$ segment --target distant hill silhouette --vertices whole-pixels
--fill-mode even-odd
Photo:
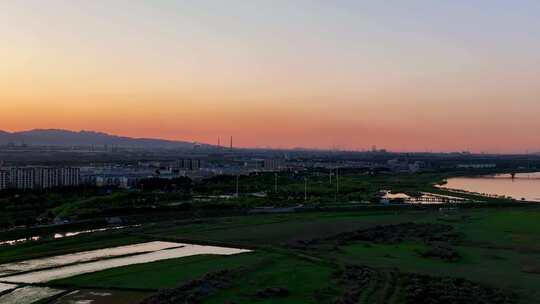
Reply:
[[[196,145],[190,142],[165,140],[148,138],[135,138],[112,135],[100,132],[90,131],[78,131],[80,132],[56,129],[36,129],[28,131],[16,132],[11,133],[0,130],[0,145],[14,144],[19,145],[24,144],[28,145],[51,146],[88,146],[92,145],[101,146],[105,145],[121,147],[144,148],[192,148]]]

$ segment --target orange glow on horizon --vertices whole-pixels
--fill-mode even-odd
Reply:
[[[367,149],[373,145],[395,151],[442,151],[511,152],[540,151],[540,101],[540,68],[537,18],[509,16],[505,22],[499,21],[511,4],[499,4],[500,15],[487,16],[482,7],[468,7],[466,16],[461,3],[421,4],[426,18],[418,18],[401,4],[314,1],[302,4],[280,3],[213,3],[138,2],[129,10],[119,2],[104,5],[88,1],[50,4],[9,2],[0,3],[0,17],[4,22],[0,32],[0,130],[15,131],[42,128],[103,131],[111,134],[216,143],[218,137],[234,136],[236,146],[249,147]]]

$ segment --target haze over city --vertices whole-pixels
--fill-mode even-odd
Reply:
[[[18,131],[36,128],[82,129],[101,131],[119,135],[193,141],[215,144],[219,135],[225,142],[232,134],[238,147],[317,148],[367,149],[373,145],[395,151],[469,151],[498,153],[540,151],[540,101],[540,2],[534,1],[245,1],[7,1],[0,2],[0,130]]]

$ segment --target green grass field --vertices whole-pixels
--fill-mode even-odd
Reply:
[[[231,246],[248,246],[256,252],[231,256],[197,256],[118,268],[56,281],[50,284],[74,288],[125,289],[153,291],[176,287],[220,270],[230,270],[237,274],[230,284],[214,290],[204,297],[203,303],[333,303],[344,294],[347,287],[340,278],[340,273],[349,265],[362,265],[370,267],[374,274],[359,296],[359,303],[406,303],[408,279],[405,274],[416,273],[439,277],[463,278],[480,284],[518,293],[521,303],[540,303],[540,227],[540,207],[506,207],[502,208],[462,209],[450,212],[441,212],[436,209],[408,211],[320,212],[293,214],[242,216],[208,219],[192,224],[173,222],[156,224],[143,229],[144,235],[130,235],[119,233],[77,237],[56,241],[16,246],[0,253],[0,261],[4,262],[32,257],[38,252],[43,256],[78,250],[105,247],[150,239],[191,240],[198,242],[217,242]],[[366,241],[354,241],[335,247],[331,237],[347,232],[407,222],[450,225],[458,237],[448,243],[459,253],[459,259],[453,262],[421,255],[432,246],[420,240],[408,239],[391,244]],[[259,291],[274,287],[287,288],[288,296],[263,298],[257,296]],[[301,249],[290,247],[291,242],[317,240],[317,246]]]
[[[176,287],[179,283],[203,277],[207,273],[227,269],[237,269],[241,267],[248,267],[259,264],[267,263],[276,257],[257,253],[248,253],[234,256],[222,256],[202,255],[135,265],[107,270],[94,273],[56,281],[52,284],[92,287],[99,288],[128,288],[146,290],[155,290]],[[140,280],[141,276],[144,280]]]
[[[146,232],[156,237],[173,237],[204,241],[213,241],[253,246],[278,246],[294,240],[318,238],[377,225],[392,224],[418,220],[429,220],[438,215],[432,211],[408,211],[404,212],[392,211],[365,211],[363,212],[335,212],[323,213],[319,212],[295,214],[242,216],[221,219],[211,222],[194,225],[151,229]]]
[[[107,289],[131,289],[155,291],[160,289],[177,287],[181,283],[196,279],[202,278],[205,274],[222,270],[234,270],[239,272],[238,280],[234,281],[228,289],[220,291],[208,299],[208,303],[224,303],[233,299],[238,303],[250,303],[255,301],[254,295],[256,291],[267,287],[282,286],[292,290],[290,298],[280,302],[267,302],[271,303],[314,303],[313,295],[323,286],[331,287],[332,274],[335,269],[331,265],[316,263],[286,254],[266,252],[256,252],[230,256],[196,256],[118,268],[51,282],[52,286],[96,288]]]

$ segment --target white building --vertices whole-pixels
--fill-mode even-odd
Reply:
[[[279,159],[265,159],[263,165],[264,170],[273,171],[279,170],[283,168],[284,167],[284,163],[283,160]]]
[[[38,189],[47,189],[54,188],[60,186],[60,178],[59,169],[55,168],[43,167],[35,168],[35,187]]]
[[[6,170],[0,170],[0,191],[3,190],[8,189],[10,185],[10,172]]]
[[[80,184],[80,168],[61,168],[60,171],[60,185],[63,187],[70,187],[79,186]]]
[[[35,181],[35,172],[34,168],[10,168],[10,188],[13,188],[21,190],[29,190],[34,189]]]
[[[96,186],[100,187],[104,187],[109,186],[118,187],[124,189],[129,189],[130,185],[130,181],[128,177],[122,176],[96,176]]]
[[[483,164],[479,163],[480,164],[459,164],[458,163],[457,168],[464,169],[487,169],[496,168],[497,166],[496,164],[488,163]]]
[[[72,187],[80,185],[80,168],[64,168],[42,167],[13,167],[6,170],[0,170],[0,190],[11,188],[20,190],[49,189],[60,187]]]
[[[200,170],[201,166],[201,161],[198,159],[181,159],[176,162],[176,168],[183,171],[193,171]]]

